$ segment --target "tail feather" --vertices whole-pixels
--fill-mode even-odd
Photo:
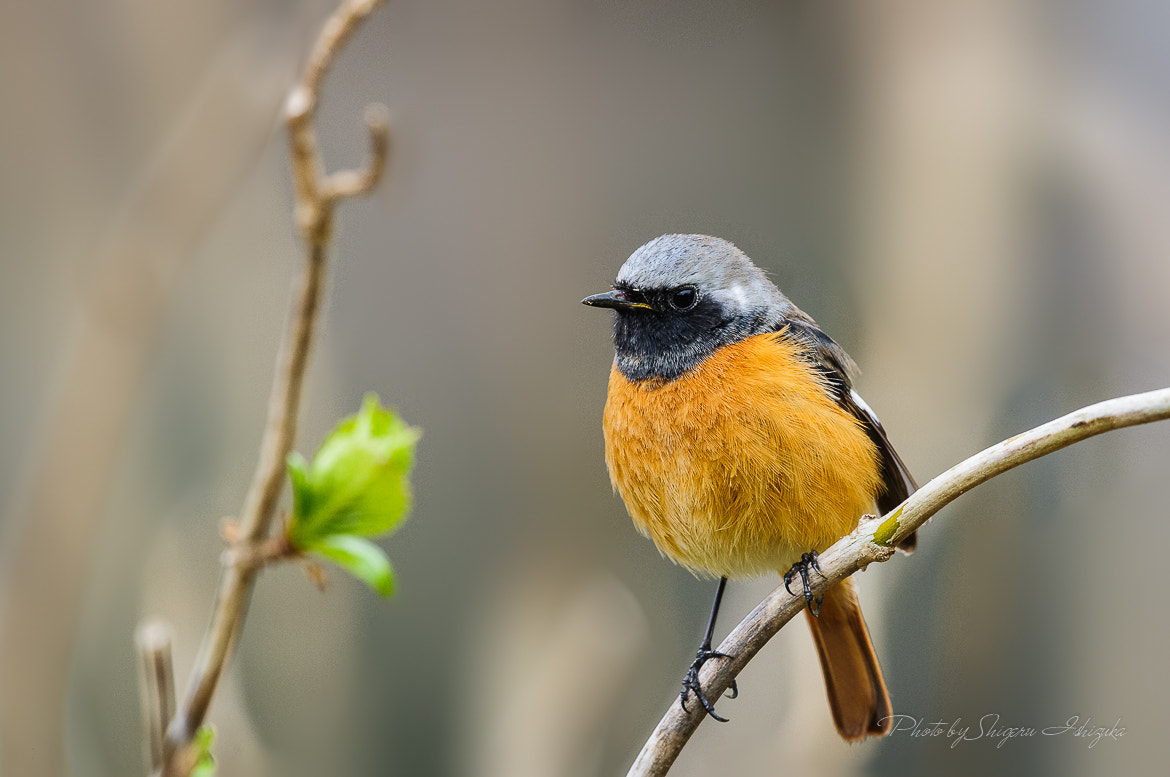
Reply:
[[[827,591],[818,617],[814,617],[806,610],[810,627],[822,666],[829,703],[837,730],[845,741],[857,741],[869,736],[884,736],[889,730],[891,710],[889,697],[873,646],[861,612],[852,579],[847,579]]]

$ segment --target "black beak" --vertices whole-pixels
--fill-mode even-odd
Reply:
[[[625,291],[616,289],[608,292],[593,295],[583,299],[582,304],[595,307],[610,308],[617,310],[625,310],[640,309],[653,310],[652,306],[644,302],[636,302],[631,300]]]

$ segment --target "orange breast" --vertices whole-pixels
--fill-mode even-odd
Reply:
[[[798,346],[781,335],[770,332],[719,349],[696,368],[672,382],[630,382],[615,368],[611,373],[604,422],[607,467],[637,528],[652,539],[664,554],[695,572],[735,577],[788,569],[808,549],[823,550],[855,527],[861,515],[874,512],[880,476],[875,449],[858,422],[835,403],[798,353]]]

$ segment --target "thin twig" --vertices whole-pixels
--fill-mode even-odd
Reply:
[[[236,547],[224,554],[222,575],[213,613],[180,707],[168,727],[164,750],[163,775],[187,775],[194,763],[191,741],[201,726],[244,619],[255,578],[268,556],[255,550],[266,543],[285,475],[285,462],[295,439],[302,386],[318,317],[334,208],[340,200],[367,192],[380,180],[389,146],[389,131],[383,108],[367,112],[372,140],[372,159],[365,171],[338,174],[339,178],[326,178],[313,125],[322,80],[344,45],[383,0],[344,1],[326,23],[310,57],[301,83],[294,88],[285,106],[297,199],[296,216],[306,247],[306,260],[285,333],[268,406],[268,417],[256,469],[241,510]],[[339,187],[337,180],[351,183]]]
[[[894,555],[893,548],[948,503],[972,488],[1019,465],[1103,432],[1170,418],[1170,388],[1109,400],[1086,407],[983,450],[931,480],[886,517],[864,519],[857,529],[818,557],[824,577],[816,576],[810,580],[815,595],[875,561],[885,561]],[[707,698],[718,698],[769,639],[804,608],[803,592],[791,596],[782,585],[769,594],[725,639],[718,649],[733,658],[705,664],[700,677]],[[666,774],[705,715],[700,705],[691,705],[689,713],[673,702],[631,767],[626,777],[659,777]]]
[[[163,741],[168,723],[174,714],[175,706],[175,690],[171,647],[172,637],[170,628],[162,621],[149,621],[138,629],[135,639],[140,658],[142,673],[142,707],[146,734],[148,770],[152,771],[162,766],[163,752]]]
[[[313,49],[301,83],[290,92],[286,105],[286,119],[289,130],[293,174],[297,195],[297,222],[305,241],[311,245],[324,245],[329,241],[333,207],[340,198],[361,195],[376,186],[383,171],[389,148],[389,126],[384,106],[372,106],[367,109],[366,120],[371,137],[372,157],[364,172],[339,173],[327,178],[320,157],[313,119],[317,108],[322,80],[334,63],[339,52],[368,16],[386,0],[345,0],[326,23]]]

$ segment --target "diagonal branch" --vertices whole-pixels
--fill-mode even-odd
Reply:
[[[823,575],[811,580],[813,592],[823,591],[874,561],[888,561],[898,543],[954,499],[974,487],[1017,466],[1093,436],[1116,429],[1170,419],[1170,388],[1100,402],[1076,411],[990,447],[936,476],[886,517],[863,519],[858,528],[818,556]],[[708,663],[700,674],[704,693],[710,698],[718,698],[769,639],[804,608],[803,593],[793,596],[781,585],[765,598],[725,639],[717,650],[733,657],[728,660]],[[693,705],[688,713],[675,702],[666,713],[629,770],[627,777],[659,777],[666,774],[705,715],[700,705]]]
[[[326,178],[313,124],[323,78],[348,40],[383,0],[345,0],[327,21],[314,47],[300,84],[293,89],[285,106],[293,174],[296,186],[296,219],[306,245],[305,262],[286,329],[269,400],[267,421],[256,468],[240,514],[232,552],[225,553],[216,603],[181,704],[170,723],[163,746],[163,775],[188,775],[197,756],[191,743],[202,724],[243,623],[256,575],[268,557],[253,551],[267,540],[285,476],[285,462],[295,440],[301,392],[319,312],[334,208],[343,199],[363,194],[376,185],[384,168],[389,145],[389,130],[384,107],[368,111],[373,155],[367,170]]]

